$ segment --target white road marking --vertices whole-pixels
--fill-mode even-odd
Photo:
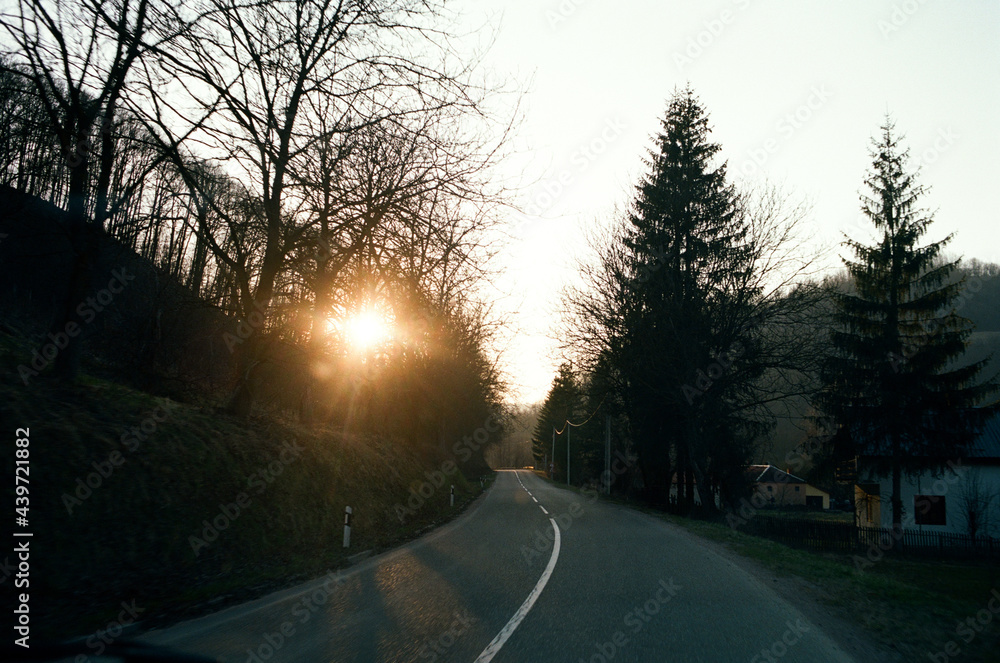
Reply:
[[[539,506],[540,508],[547,516],[549,513],[545,508],[540,505]]]
[[[532,498],[537,504],[538,502],[537,497],[536,499],[533,495]]]
[[[531,593],[509,621],[477,658],[474,663],[489,663],[499,651],[527,615],[547,583],[556,565],[561,545],[561,534],[556,522],[549,518],[555,533],[552,553],[546,567]]]

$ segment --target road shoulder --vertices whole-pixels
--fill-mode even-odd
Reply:
[[[855,659],[867,663],[896,663],[906,659],[901,652],[891,650],[866,631],[846,609],[835,604],[831,597],[821,586],[797,575],[780,573],[765,566],[756,560],[734,550],[727,544],[698,534],[685,526],[684,522],[676,523],[677,518],[638,504],[626,504],[617,500],[600,498],[600,503],[609,507],[622,509],[632,514],[649,518],[651,522],[665,527],[696,545],[713,552],[765,586],[774,590],[777,595],[799,611],[848,654]],[[546,482],[555,487],[566,491],[566,487]]]

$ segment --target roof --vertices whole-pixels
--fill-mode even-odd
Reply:
[[[769,465],[752,465],[747,468],[747,473],[753,483],[773,483],[796,484],[803,484],[808,483],[803,479],[797,477],[768,464]]]
[[[1000,412],[998,414],[988,419],[980,433],[966,451],[965,457],[970,458],[987,458],[1000,459]]]
[[[962,458],[1000,460],[1000,410],[991,417],[986,420],[982,428],[963,453],[959,454]],[[872,447],[887,447],[887,443],[877,445],[873,442],[866,445],[871,449],[869,453],[858,454],[865,457],[876,457],[889,455],[887,449],[872,449]],[[857,436],[863,439],[864,436]]]

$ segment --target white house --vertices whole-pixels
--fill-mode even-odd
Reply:
[[[941,468],[926,470],[912,477],[903,474],[901,486],[903,513],[902,528],[935,533],[950,533],[1000,536],[1000,414],[989,420],[963,457],[948,461]],[[892,475],[879,475],[874,468],[874,458],[859,455],[857,462],[858,476],[855,487],[855,505],[858,524],[863,526],[892,527]]]

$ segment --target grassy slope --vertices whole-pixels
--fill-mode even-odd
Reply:
[[[31,452],[32,608],[38,637],[81,635],[107,623],[121,602],[135,599],[147,618],[176,618],[249,597],[344,565],[347,554],[389,546],[459,510],[449,508],[448,484],[454,483],[460,507],[481,491],[457,472],[401,523],[396,510],[442,461],[388,440],[272,421],[245,423],[98,380],[84,378],[76,388],[57,387],[35,379],[26,389],[15,375],[15,361],[31,353],[12,337],[0,332],[0,398],[4,436],[12,436],[14,427],[30,426]],[[64,501],[95,469],[92,463],[105,464],[99,486],[69,512]],[[149,414],[166,404],[172,411],[144,441],[130,436],[129,428],[154,423]],[[190,537],[204,537],[205,522],[217,518],[226,527],[196,555]],[[354,508],[351,550],[342,549],[344,506]],[[243,493],[245,507],[227,523],[220,505],[233,505]],[[4,475],[13,476],[12,444],[4,454]],[[117,451],[125,461],[109,472],[108,458]],[[296,456],[281,452],[288,443],[301,448]]]
[[[988,606],[993,588],[1000,589],[1000,569],[987,563],[939,561],[887,556],[862,569],[849,555],[825,554],[792,548],[773,541],[736,532],[725,525],[669,516],[661,516],[697,534],[722,543],[732,551],[750,558],[779,575],[800,577],[813,585],[812,597],[830,606],[842,617],[858,624],[887,646],[901,652],[906,661],[928,660],[928,653],[939,653],[951,639],[961,648],[961,655],[951,660],[1000,663],[1000,615],[994,615],[990,624],[969,643],[956,635],[957,625]]]

